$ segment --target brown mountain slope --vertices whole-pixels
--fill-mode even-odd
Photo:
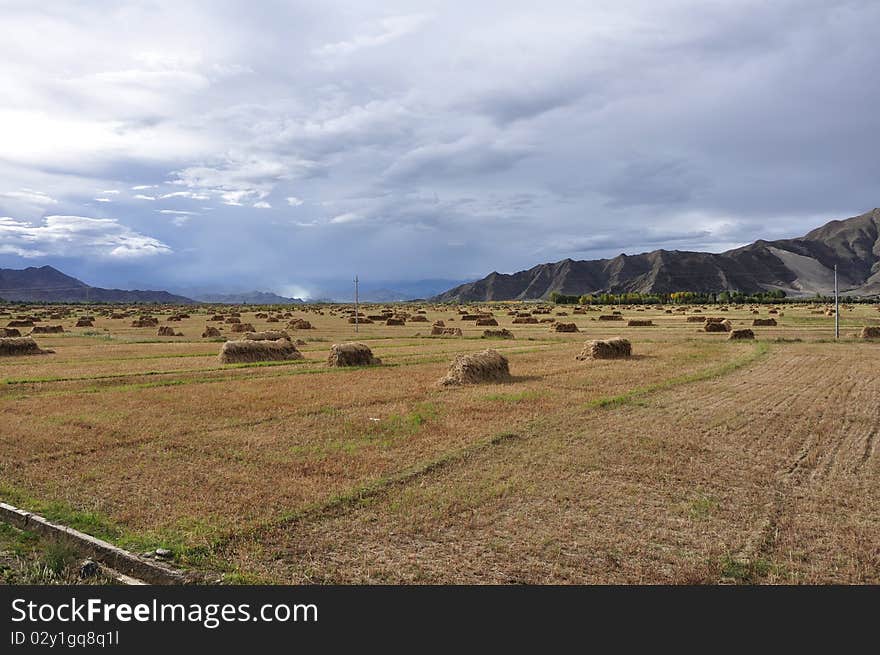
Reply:
[[[611,259],[577,261],[569,259],[541,265],[509,275],[493,272],[484,279],[458,286],[435,297],[437,301],[464,302],[547,298],[554,291],[566,294],[609,292],[669,293],[676,291],[714,292],[729,291],[756,292],[779,289],[792,296],[799,296],[831,293],[833,289],[833,266],[838,265],[841,290],[851,295],[871,295],[880,293],[880,208],[849,219],[832,221],[800,238],[772,241],[759,240],[752,244],[719,254],[661,250],[629,256],[623,254]]]

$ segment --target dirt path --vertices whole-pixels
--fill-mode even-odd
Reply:
[[[880,347],[863,344],[779,344],[760,362],[718,379],[679,386],[613,408],[571,409],[563,415],[540,417],[515,437],[339,514],[277,528],[254,539],[237,543],[229,556],[241,569],[279,582],[365,582],[544,583],[567,582],[880,582],[880,388],[877,363]]]

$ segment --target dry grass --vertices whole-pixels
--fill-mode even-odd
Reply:
[[[619,325],[591,320],[618,307],[569,316],[579,333],[548,332],[546,324],[518,323],[503,305],[468,308],[475,318],[490,312],[517,339],[494,344],[517,374],[508,384],[467,385],[444,391],[435,386],[453,356],[484,350],[483,330],[451,309],[426,306],[427,326],[439,319],[461,331],[461,338],[413,338],[412,331],[375,322],[354,328],[345,312],[297,310],[283,321],[307,320],[301,360],[218,365],[216,344],[199,341],[212,312],[194,311],[172,324],[188,336],[157,342],[155,326],[130,327],[137,314],[118,320],[95,312],[94,328],[75,329],[76,314],[62,321],[65,333],[42,336],[39,345],[57,350],[51,358],[8,357],[0,360],[0,450],[0,497],[54,503],[105,517],[128,539],[154,546],[169,540],[211,554],[200,566],[240,568],[270,581],[645,581],[716,581],[749,573],[759,581],[876,580],[877,523],[858,508],[877,503],[867,475],[878,465],[867,427],[876,422],[877,392],[869,368],[878,347],[871,342],[815,343],[832,335],[833,319],[788,306],[776,325],[761,329],[770,340],[802,339],[803,343],[775,343],[766,360],[703,385],[688,382],[716,372],[727,372],[757,351],[752,343],[729,343],[658,307],[639,314],[655,325],[637,333],[638,356],[625,360],[574,362],[585,339],[611,339]],[[797,488],[772,522],[778,542],[751,553],[748,543],[764,543],[759,525],[769,496],[768,473],[812,438],[804,462],[830,449],[852,454],[829,465],[828,484]],[[337,369],[326,367],[328,345],[354,339],[364,342],[387,366]],[[842,325],[855,333],[877,315],[870,307],[841,310]],[[281,313],[242,309],[239,322],[266,332]],[[731,306],[724,316],[738,330],[752,324],[750,309]],[[825,368],[833,384],[813,390],[814,368]],[[457,569],[450,564],[458,551],[466,563]],[[853,502],[854,513],[834,513]],[[156,311],[163,323],[171,313]]]

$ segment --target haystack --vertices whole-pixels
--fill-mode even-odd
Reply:
[[[15,328],[20,327],[33,327],[35,323],[31,320],[27,319],[21,320],[12,320],[7,323],[7,327]]]
[[[15,328],[0,328],[0,337],[20,337],[21,335],[20,331]]]
[[[498,352],[492,349],[488,349],[480,352],[458,355],[452,363],[446,376],[439,381],[440,385],[444,386],[506,381],[510,379],[509,364],[507,359]]]
[[[630,319],[627,324],[628,327],[639,327],[654,326],[653,320],[637,319]]]
[[[866,326],[862,328],[859,337],[862,339],[880,339],[880,327],[874,326]]]
[[[459,328],[452,327],[448,327],[443,329],[443,335],[459,336],[463,336],[462,330]]]
[[[76,322],[75,327],[79,328],[88,327],[94,327],[93,319],[85,318],[87,317],[83,317],[78,319],[77,324]]]
[[[328,360],[328,365],[337,367],[381,365],[381,360],[375,357],[369,347],[365,344],[357,342],[347,342],[332,345]]]
[[[615,313],[610,315],[600,315],[597,320],[604,321],[623,321],[623,316],[618,313]]]
[[[483,331],[482,338],[494,338],[511,339],[515,338],[514,334],[507,329],[503,328],[498,330],[494,330],[488,329]]]
[[[430,334],[433,336],[437,336],[445,334],[444,333],[444,327],[435,325],[433,326],[432,326]]]
[[[512,321],[513,324],[536,324],[539,322],[537,318],[530,316],[519,316]]]
[[[409,320],[411,321],[409,322],[428,322],[428,318],[425,315],[421,314],[417,314],[412,316]]]
[[[131,322],[131,327],[136,328],[157,327],[159,322],[157,318],[148,316],[143,316]]]
[[[558,322],[550,328],[551,331],[568,333],[575,332],[579,332],[578,326],[574,323],[564,323]]]
[[[235,333],[239,333],[254,332],[255,330],[254,326],[249,323],[236,323],[231,326],[231,332]]]
[[[294,329],[313,329],[311,324],[308,320],[302,319],[294,319],[288,323],[287,327]],[[250,330],[253,331],[253,329]]]
[[[31,355],[48,354],[54,351],[41,349],[33,339],[29,337],[16,338],[15,336],[8,338],[0,338],[0,356],[10,356]]]
[[[303,360],[303,356],[288,339],[280,339],[275,341],[261,341],[245,340],[227,341],[223,346],[218,357],[221,363],[244,363],[266,361]]]
[[[751,329],[745,328],[747,329],[740,329],[732,330],[729,335],[728,340],[753,340],[755,337],[754,333]]]
[[[173,337],[178,336],[174,329],[169,326],[162,326],[158,328],[157,336],[163,337]]]
[[[629,340],[622,338],[616,338],[609,340],[595,340],[586,343],[581,353],[577,356],[577,360],[600,359],[608,359],[627,358],[632,355],[632,347]]]
[[[51,326],[47,325],[45,326],[36,326],[32,329],[31,334],[50,334],[63,333],[64,329],[62,325]]]
[[[771,317],[767,319],[753,319],[753,326],[777,326],[777,321]]]
[[[433,324],[433,326],[440,327],[445,327],[445,322],[442,320],[436,320]]]
[[[398,318],[389,318],[385,321],[386,326],[405,326],[405,320]]]
[[[724,320],[719,322],[713,321],[705,323],[704,328],[705,332],[730,332],[732,328],[732,324],[728,320]]]
[[[212,326],[206,326],[205,331],[201,334],[202,338],[217,338],[222,336],[220,330]]]
[[[491,317],[484,317],[476,320],[475,326],[498,326],[498,323],[496,319]]]
[[[686,316],[686,322],[691,323],[701,323],[706,322],[706,321],[705,317],[699,316]]]

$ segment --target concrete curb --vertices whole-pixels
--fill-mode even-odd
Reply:
[[[191,582],[186,575],[168,566],[146,560],[109,543],[68,527],[53,523],[38,515],[20,509],[6,503],[0,502],[0,519],[22,529],[36,532],[49,537],[65,539],[74,545],[81,554],[124,574],[150,584],[186,584]]]

